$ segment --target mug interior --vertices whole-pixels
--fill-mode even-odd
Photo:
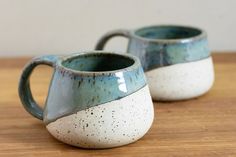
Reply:
[[[182,39],[194,37],[199,35],[203,32],[199,29],[191,27],[177,26],[154,26],[152,27],[147,27],[139,29],[136,32],[135,30],[135,35],[145,38],[152,39]]]
[[[130,57],[118,54],[110,53],[102,53],[96,52],[98,53],[88,53],[80,54],[76,56],[70,57],[65,60],[62,61],[62,65],[67,68],[70,69],[78,71],[91,72],[96,72],[113,71],[123,69],[132,66],[135,62],[135,60]]]

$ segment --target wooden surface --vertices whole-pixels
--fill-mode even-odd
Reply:
[[[155,103],[155,119],[152,127],[148,133],[140,140],[132,144],[118,148],[101,150],[88,150],[72,147],[57,141],[48,133],[42,122],[34,118],[25,111],[20,102],[18,96],[17,89],[19,77],[23,66],[29,58],[0,59],[0,83],[1,87],[0,94],[0,157],[11,156],[17,157],[38,156],[64,156],[68,157],[97,156],[127,156],[131,157],[144,156],[173,156],[177,157],[190,156],[213,156],[219,156],[223,157],[230,156],[236,156],[236,53],[234,54],[214,54],[215,69],[216,77],[214,86],[209,93],[196,99],[186,101],[163,103]],[[46,96],[48,85],[52,71],[49,67],[41,66],[33,73],[31,81],[34,95],[37,101],[42,105]]]

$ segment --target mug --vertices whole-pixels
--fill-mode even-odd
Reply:
[[[120,146],[134,142],[144,136],[151,126],[154,116],[153,105],[144,73],[138,58],[133,56],[102,52],[83,52],[85,53],[74,54],[66,56],[62,56],[48,55],[35,58],[28,63],[24,69],[19,82],[19,96],[24,107],[30,114],[44,122],[48,131],[57,139],[71,145],[86,148],[108,148]],[[52,77],[48,94],[44,109],[40,108],[35,101],[30,90],[29,78],[34,68],[41,64],[49,65],[55,69]]]
[[[111,31],[104,35],[98,42],[95,49],[98,50],[102,50],[109,39],[115,36],[122,36],[128,38],[129,42],[127,52],[136,56],[139,58],[146,74],[152,98],[155,100],[167,101],[182,100],[197,97],[207,92],[212,87],[214,80],[214,72],[212,58],[208,46],[207,35],[205,31],[201,29],[193,27],[172,25],[156,25],[158,26],[153,26],[136,29],[131,31],[127,30],[117,30]]]

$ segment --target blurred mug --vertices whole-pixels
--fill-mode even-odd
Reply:
[[[214,80],[214,72],[212,58],[208,46],[207,35],[205,31],[201,29],[193,27],[172,25],[159,25],[155,26],[150,26],[131,31],[127,30],[117,30],[111,31],[104,35],[98,42],[96,46],[96,50],[102,50],[109,39],[115,36],[122,36],[128,38],[129,42],[127,52],[139,57],[143,68],[146,74],[152,97],[155,100],[168,101],[190,99],[199,96],[207,92],[212,87]]]

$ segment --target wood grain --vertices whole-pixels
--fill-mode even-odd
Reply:
[[[132,144],[118,148],[101,150],[88,150],[75,148],[62,143],[54,139],[47,131],[42,122],[34,118],[27,113],[22,106],[19,100],[17,90],[18,82],[21,71],[24,65],[30,58],[16,58],[0,59],[0,80],[1,84],[0,97],[0,157],[17,156],[17,157],[40,156],[67,156],[65,157],[84,156],[127,156],[132,157],[143,156],[147,157],[162,156],[173,156],[177,157],[190,156],[195,157],[212,156],[236,156],[236,63],[236,54],[226,53],[222,54],[213,54],[215,65],[216,79],[213,87],[210,92],[203,96],[198,98],[186,101],[173,102],[163,103],[155,102],[155,119],[151,130],[140,140]],[[37,101],[42,105],[45,100],[52,70],[51,67],[41,66],[36,69],[31,78],[33,92]]]

